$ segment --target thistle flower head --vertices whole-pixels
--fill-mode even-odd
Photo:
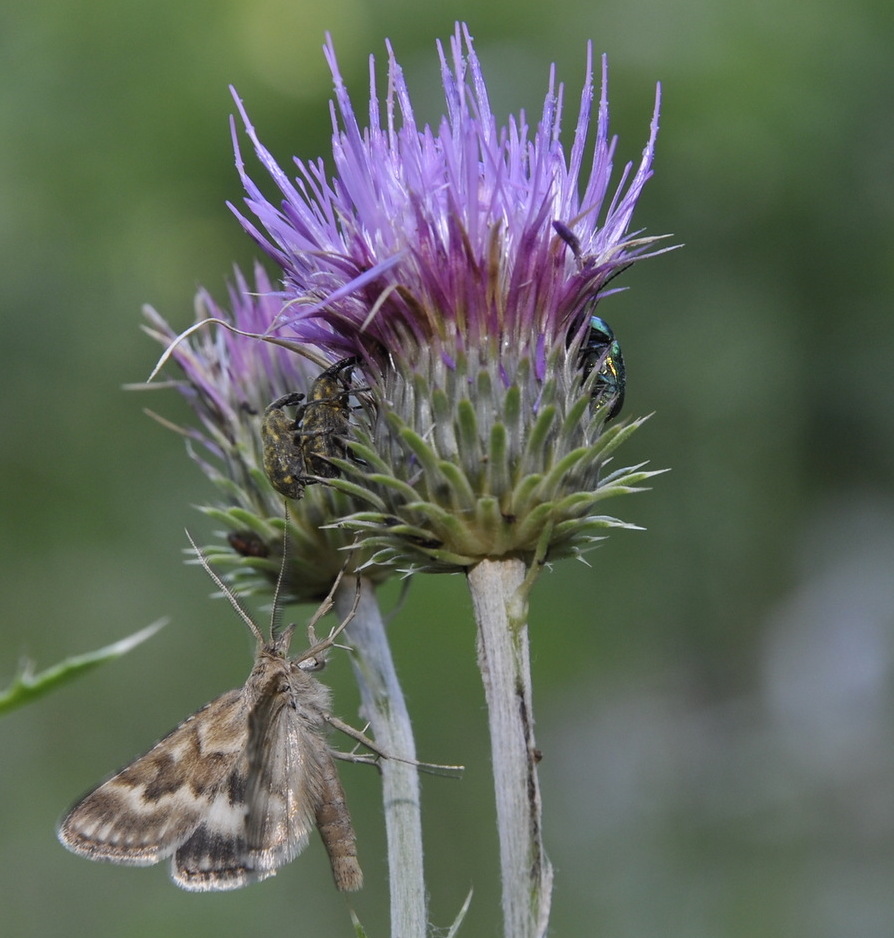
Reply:
[[[221,498],[219,504],[202,509],[223,524],[228,533],[227,545],[206,545],[204,552],[213,564],[232,567],[232,578],[241,592],[268,591],[280,572],[285,519],[284,500],[272,487],[263,470],[260,425],[267,404],[286,393],[307,391],[320,368],[293,352],[253,336],[263,332],[282,307],[263,269],[257,264],[252,285],[238,269],[229,291],[229,309],[220,307],[207,290],[200,290],[195,299],[196,324],[212,319],[220,321],[194,330],[183,340],[152,307],[144,311],[150,325],[145,330],[165,346],[182,376],[170,382],[187,400],[198,418],[199,427],[173,427],[186,438],[190,455],[216,486]],[[324,528],[331,519],[357,509],[355,502],[329,488],[310,485],[300,502],[288,501],[288,560],[283,585],[285,601],[312,601],[326,594],[346,560],[344,549],[353,542],[347,531]],[[318,350],[308,349],[308,353],[326,361]],[[357,563],[366,558],[355,555]]]
[[[630,231],[632,211],[652,168],[658,105],[638,168],[627,165],[615,190],[609,189],[616,141],[609,136],[605,60],[591,157],[584,165],[591,132],[593,78],[590,52],[570,150],[560,140],[564,92],[552,73],[538,126],[530,128],[522,112],[500,128],[491,110],[481,69],[467,29],[458,25],[447,50],[439,45],[446,114],[435,127],[417,125],[404,77],[390,45],[384,114],[372,69],[368,126],[362,129],[340,74],[331,42],[324,48],[336,86],[332,108],[334,176],[330,178],[323,162],[296,159],[297,177],[291,180],[264,148],[237,99],[247,135],[283,197],[277,206],[268,201],[246,172],[237,142],[237,163],[255,222],[238,213],[243,225],[284,271],[284,305],[268,329],[360,358],[380,411],[353,444],[355,459],[340,466],[362,488],[371,509],[346,519],[385,560],[428,569],[458,569],[484,557],[574,554],[595,539],[594,530],[621,522],[594,514],[596,500],[629,488],[646,474],[624,469],[606,476],[603,469],[609,452],[633,426],[604,428],[612,409],[598,400],[599,362],[582,375],[581,356],[594,308],[611,276],[654,249],[653,240]]]

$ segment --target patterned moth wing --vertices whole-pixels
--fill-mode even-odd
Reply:
[[[247,817],[247,837],[259,868],[275,868],[289,861],[302,849],[312,826],[317,827],[329,856],[335,883],[341,891],[354,891],[362,886],[362,874],[357,863],[355,837],[342,786],[330,751],[323,736],[329,704],[329,690],[307,673],[323,666],[322,660],[312,656],[288,664],[290,689],[285,695],[272,687],[250,714],[249,727],[247,803],[253,806]]]
[[[194,833],[208,809],[210,802],[238,761],[245,747],[246,710],[242,691],[234,690],[219,697],[188,718],[148,751],[89,793],[63,818],[58,831],[61,842],[74,852],[92,859],[134,865],[151,865],[169,856]]]
[[[330,858],[337,888],[348,892],[363,886],[353,829],[343,793],[324,734],[329,701],[328,690],[308,672],[322,668],[322,659],[309,652],[292,660],[286,658],[290,629],[273,642],[260,645],[252,672],[242,689],[226,693],[195,713],[143,755],[89,793],[61,821],[58,837],[69,850],[92,859],[132,865],[149,865],[171,857],[171,876],[177,885],[192,891],[229,890],[269,877],[302,850],[314,825],[319,829]]]

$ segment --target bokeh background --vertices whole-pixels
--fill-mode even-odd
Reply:
[[[611,505],[648,532],[615,534],[583,564],[560,563],[539,582],[531,619],[547,845],[557,870],[552,934],[678,938],[885,936],[894,933],[894,437],[892,433],[894,142],[894,8],[885,0],[790,2],[689,0],[578,0],[434,3],[292,0],[36,0],[0,10],[0,394],[2,453],[0,685],[26,654],[42,666],[113,641],[166,614],[173,624],[131,655],[0,721],[0,932],[10,936],[350,935],[348,917],[318,843],[273,880],[232,895],[187,895],[169,885],[164,868],[126,869],[80,861],[55,843],[54,822],[74,798],[213,696],[245,680],[251,651],[243,628],[181,555],[186,525],[202,539],[214,529],[193,507],[213,495],[175,437],[142,415],[144,405],[184,418],[174,394],[128,394],[121,385],[145,379],[158,349],[139,331],[141,303],[150,302],[175,324],[187,325],[198,284],[220,296],[234,261],[248,266],[257,253],[223,203],[242,197],[230,153],[228,83],[237,85],[265,142],[281,161],[326,153],[330,80],[319,46],[330,29],[355,100],[364,98],[368,56],[393,39],[421,116],[433,120],[441,108],[434,44],[459,17],[469,20],[497,111],[539,110],[551,61],[577,100],[587,37],[610,56],[611,110],[622,161],[640,156],[657,79],[666,92],[655,170],[635,219],[650,235],[671,232],[684,249],[635,266],[600,309],[621,339],[630,371],[626,415],[656,412],[622,455],[672,469],[647,493]],[[423,758],[466,764],[462,782],[425,778],[424,804],[432,917],[445,926],[474,887],[465,936],[499,934],[497,859],[484,713],[467,592],[462,577],[418,578],[391,628]],[[374,772],[344,769],[369,884],[355,904],[372,937],[387,934],[384,847]],[[342,717],[356,716],[348,664],[336,655],[328,673]]]

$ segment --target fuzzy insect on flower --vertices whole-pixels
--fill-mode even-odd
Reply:
[[[350,397],[368,389],[351,387],[351,373],[358,362],[356,358],[347,358],[335,363],[314,379],[307,394],[293,392],[276,399],[266,407],[261,428],[264,468],[273,487],[287,498],[296,499],[301,498],[308,484],[339,477],[339,471],[332,459],[348,457],[345,443],[350,432]],[[296,407],[294,418],[288,418],[285,408]]]
[[[630,230],[634,206],[651,173],[658,114],[657,96],[648,140],[637,169],[627,165],[614,192],[609,188],[617,139],[610,137],[604,58],[591,161],[584,166],[592,125],[593,72],[590,53],[571,146],[567,154],[560,137],[564,90],[552,73],[540,121],[530,129],[523,113],[498,127],[468,29],[458,26],[448,48],[439,47],[447,115],[435,126],[418,127],[400,65],[388,46],[388,90],[383,115],[372,73],[368,128],[361,128],[329,42],[324,49],[335,81],[333,143],[334,177],[329,179],[323,161],[295,160],[298,178],[291,180],[261,143],[237,97],[243,124],[259,159],[283,195],[279,206],[268,201],[248,174],[236,142],[248,213],[237,211],[243,226],[284,271],[286,302],[270,331],[326,346],[339,355],[356,356],[380,408],[350,447],[357,460],[338,464],[364,491],[369,508],[346,519],[380,561],[426,570],[467,569],[483,557],[575,555],[621,521],[595,513],[597,501],[633,489],[650,474],[637,467],[604,471],[611,452],[641,422],[604,424],[619,410],[621,386],[606,396],[605,381],[611,378],[611,343],[597,361],[589,355],[594,309],[611,277],[639,258],[660,252],[654,241]]]

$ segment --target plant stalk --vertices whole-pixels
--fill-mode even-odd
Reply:
[[[361,697],[361,713],[369,722],[376,743],[387,757],[382,760],[381,769],[388,858],[392,938],[427,938],[427,896],[424,880],[419,778],[415,762],[416,755],[411,723],[392,658],[384,624],[373,585],[363,578],[360,585],[361,594],[355,617],[345,631],[352,648],[351,660]],[[335,607],[340,618],[347,615],[355,600],[355,580],[346,578],[335,593]]]
[[[526,566],[520,559],[482,560],[467,572],[478,629],[478,657],[488,708],[502,877],[502,901],[505,938],[543,938],[548,926],[552,884],[552,868],[544,852],[542,840],[542,808],[536,765],[540,755],[535,746],[528,635],[527,631]]]

